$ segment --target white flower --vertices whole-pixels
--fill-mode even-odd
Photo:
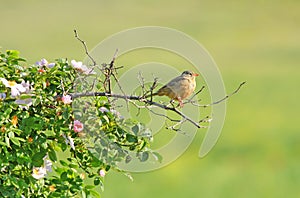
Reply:
[[[27,94],[30,93],[31,89],[31,85],[33,85],[28,82],[30,81],[25,82],[24,79],[21,83],[21,85],[27,90],[25,91]]]
[[[97,74],[92,70],[94,69],[89,69],[85,64],[84,66],[82,62],[78,62],[74,60],[72,60],[71,63],[73,67],[73,68],[82,73],[86,75],[93,74]]]
[[[0,78],[0,79],[5,86],[11,88],[11,97],[13,97],[13,98],[20,95],[22,93],[26,91],[26,90],[25,86],[24,88],[22,84],[18,84],[14,81],[7,81],[6,79],[2,78]]]
[[[33,170],[32,176],[36,179],[41,179],[45,177],[47,173],[46,168],[42,167],[34,167]]]
[[[47,155],[43,158],[44,162],[44,165],[41,167],[34,167],[33,170],[32,176],[36,179],[40,179],[44,178],[47,174],[47,172],[52,172],[52,162],[46,158],[48,157]]]

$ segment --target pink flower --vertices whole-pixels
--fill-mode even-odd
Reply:
[[[82,124],[79,120],[75,120],[74,123],[74,131],[76,132],[80,132],[84,129],[83,122]]]
[[[62,97],[62,102],[65,104],[70,104],[72,101],[72,99],[70,95],[66,95]]]
[[[99,171],[99,175],[102,177],[104,177],[106,175],[106,171],[102,169]]]

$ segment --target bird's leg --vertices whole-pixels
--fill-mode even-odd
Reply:
[[[180,103],[175,106],[174,101],[174,99],[170,100],[170,104],[171,104],[173,108],[177,108],[178,107],[182,108],[184,105],[184,104],[181,98],[179,97],[176,98],[176,100]]]
[[[179,101],[179,105],[182,109],[184,105],[184,104],[181,98],[182,97],[178,97],[177,100]]]

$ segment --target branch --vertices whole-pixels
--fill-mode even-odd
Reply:
[[[89,54],[87,46],[85,41],[79,38],[79,36],[76,29],[75,31],[74,29],[75,37],[75,38],[81,42],[84,48],[85,52],[85,53],[90,59],[93,63],[93,66],[96,66],[97,64],[93,57]]]
[[[222,102],[235,94],[238,93],[241,88],[246,82],[245,80],[244,82],[240,83],[240,84],[237,89],[230,94],[225,96],[225,97],[221,99],[210,104],[202,105],[195,104],[193,101],[191,103],[196,106],[200,107],[204,107],[204,108],[214,105],[218,104]]]
[[[128,100],[136,100],[142,102],[146,103],[144,104],[153,105],[159,107],[163,109],[172,111],[179,115],[184,119],[185,119],[194,125],[198,128],[203,128],[203,126],[199,125],[200,124],[196,122],[190,118],[174,107],[170,107],[166,105],[162,104],[149,100],[148,100],[143,97],[139,96],[135,96],[129,95],[131,96],[125,95],[117,94],[102,92],[89,92],[87,93],[80,93],[70,94],[72,98],[73,99],[81,97],[88,97],[101,96],[117,98]]]
[[[133,101],[131,100],[143,102],[148,105],[152,105],[167,110],[172,111],[180,116],[183,120],[176,120],[169,117],[165,115],[157,113],[152,110],[146,106],[143,107],[145,107],[153,113],[160,116],[163,116],[170,120],[174,122],[179,122],[188,121],[194,125],[198,128],[205,128],[198,123],[200,123],[205,121],[204,119],[197,122],[193,120],[180,111],[175,107],[173,106],[171,107],[164,104],[159,103],[152,101],[152,99],[149,100],[144,97],[146,96],[123,95],[125,94],[116,94],[104,92],[89,92],[85,93],[75,93],[70,95],[73,99],[81,97],[91,97],[98,96],[111,97],[115,98],[124,99],[127,101]],[[226,96],[220,100],[207,105],[200,105],[198,106],[205,107],[206,107],[220,103],[225,100],[237,93],[246,82],[242,82],[236,90],[230,94]],[[199,91],[195,93],[195,94],[190,100],[192,99],[205,88],[203,86]]]

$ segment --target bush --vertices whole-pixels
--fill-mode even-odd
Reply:
[[[134,151],[142,162],[149,151],[149,140],[152,135],[144,131],[150,132],[142,124],[130,119],[122,118],[112,106],[106,97],[92,97],[87,101],[81,100],[77,101],[72,98],[76,81],[80,76],[94,75],[79,62],[73,61],[71,65],[66,59],[59,59],[49,64],[45,58],[33,65],[27,64],[25,59],[19,57],[19,51],[9,50],[4,53],[0,53],[0,157],[0,197],[73,197],[77,195],[99,197],[98,193],[94,190],[95,185],[103,187],[104,176],[109,170],[123,171],[118,168],[117,163],[123,161],[130,162],[129,152]],[[89,104],[89,108],[75,109],[73,104],[81,105]],[[101,87],[101,83],[95,86]],[[75,87],[80,89],[80,85]]]

